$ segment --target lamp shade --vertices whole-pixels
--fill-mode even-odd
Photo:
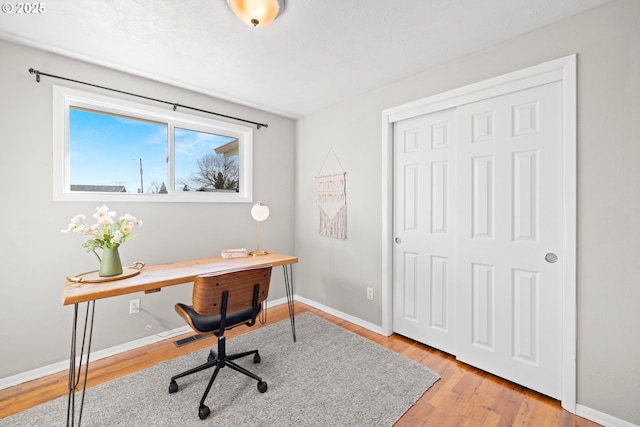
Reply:
[[[228,4],[238,18],[243,22],[248,25],[256,27],[263,27],[269,25],[278,15],[284,7],[284,0],[228,0]]]
[[[254,220],[261,222],[267,219],[269,215],[269,210],[268,206],[260,202],[258,202],[252,207],[251,212],[251,214]]]

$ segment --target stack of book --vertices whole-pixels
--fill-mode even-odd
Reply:
[[[225,258],[230,258],[245,257],[247,256],[247,252],[246,248],[242,248],[238,249],[223,249],[221,252],[222,257]]]

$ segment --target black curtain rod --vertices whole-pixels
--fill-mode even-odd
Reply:
[[[256,125],[257,129],[264,127],[268,127],[268,124],[255,122],[206,110],[166,101],[158,99],[111,88],[94,84],[68,78],[50,74],[31,68],[29,70],[29,74],[35,74],[37,82],[40,82],[40,75],[59,79],[103,89],[120,93],[145,99],[170,105],[172,105],[175,112],[178,106],[179,107],[218,116],[239,121]]]

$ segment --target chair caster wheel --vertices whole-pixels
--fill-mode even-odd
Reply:
[[[213,362],[216,358],[217,357],[216,353],[212,350],[210,350],[210,352],[208,356],[208,362]]]
[[[174,380],[173,379],[170,383],[169,388],[169,393],[173,393],[177,392],[179,388],[177,382]]]
[[[257,385],[257,388],[260,393],[264,393],[267,391],[268,387],[267,383],[263,381],[259,381]]]
[[[206,419],[210,414],[210,408],[205,405],[201,405],[199,408],[199,418],[202,420]]]
[[[256,353],[253,360],[254,364],[262,362],[261,361],[261,359],[259,353]]]

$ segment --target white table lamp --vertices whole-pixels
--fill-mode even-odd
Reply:
[[[266,255],[268,251],[260,250],[260,223],[268,218],[269,214],[269,210],[268,206],[259,201],[251,208],[251,214],[253,218],[256,222],[257,238],[257,247],[256,251],[250,252],[249,255],[254,256]]]

